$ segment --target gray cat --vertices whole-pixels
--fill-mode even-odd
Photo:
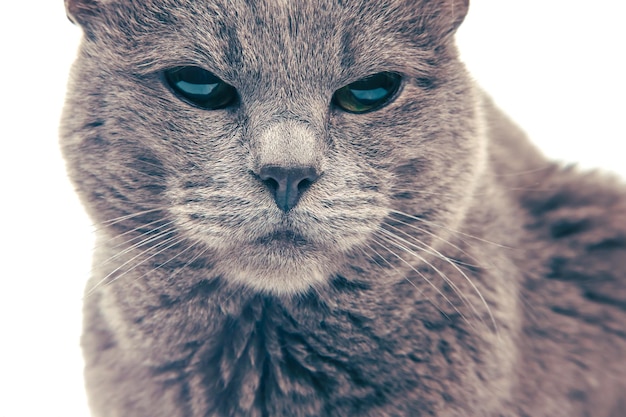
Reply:
[[[62,125],[62,146],[71,177],[98,231],[93,274],[86,290],[83,345],[86,359],[86,380],[93,414],[100,417],[335,416],[570,416],[618,417],[626,412],[626,186],[598,173],[583,173],[547,161],[471,80],[459,60],[452,36],[467,12],[468,0],[229,0],[65,0],[69,17],[83,28],[84,38],[73,70]]]

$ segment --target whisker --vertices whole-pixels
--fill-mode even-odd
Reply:
[[[465,272],[463,271],[453,262],[446,256],[429,245],[421,241],[417,240],[409,235],[411,238],[435,253],[438,258],[441,259],[449,264],[462,275],[478,296],[488,312],[490,319],[494,327],[494,331],[498,334],[499,333],[497,324],[493,315],[491,309],[478,288]],[[454,290],[462,299],[467,306],[471,308],[475,315],[486,325],[480,314],[476,308],[455,284],[442,272],[423,257],[407,248],[406,249],[407,251],[420,259],[436,271]],[[420,250],[424,250],[424,248],[406,240],[392,233],[381,227],[380,230],[384,232],[395,239],[399,239],[403,242]]]
[[[479,261],[472,255],[468,253],[463,249],[457,245],[427,230],[406,222],[399,220],[393,220],[408,227],[410,227],[418,231],[426,234],[445,243],[456,249],[469,258],[477,261],[477,264],[472,264],[468,263],[455,259],[451,259],[447,256],[443,256],[442,259],[446,259],[457,264],[473,268],[482,268],[482,266],[478,264]],[[417,240],[416,238],[405,231],[385,222],[384,226],[390,227],[399,232],[415,240]],[[428,252],[436,256],[442,257],[433,252]],[[424,242],[418,241],[422,244]]]
[[[448,260],[446,256],[428,250],[430,247],[424,243],[416,239],[414,239],[418,244],[413,243],[381,227],[378,230],[387,236],[388,241],[395,239],[401,243],[405,244],[432,255],[444,261]],[[464,301],[467,305],[473,308],[467,299],[453,281],[448,278],[445,274],[428,261],[422,256],[406,247],[402,247],[408,253],[418,258],[430,267],[448,283]],[[420,247],[419,244],[425,245]],[[474,312],[478,315],[477,311]]]
[[[432,305],[443,315],[450,320],[450,317],[440,308],[436,304],[432,299],[425,294],[423,290],[419,287],[405,275],[402,277],[412,286],[418,291],[420,295]],[[369,245],[365,244],[366,247],[380,258],[390,267],[397,272],[400,273],[400,271],[383,256],[377,251]],[[362,252],[375,263],[380,267],[383,268],[376,260],[363,249],[362,248]],[[393,253],[390,249],[383,245],[379,242],[376,242],[381,246],[391,253]]]
[[[173,240],[176,240],[176,236],[173,236],[166,239],[165,241],[157,243],[157,244],[146,249],[141,252],[117,267],[94,285],[88,292],[87,290],[87,295],[90,295],[98,288],[104,283],[114,274],[126,266],[142,256],[159,247],[165,245]],[[157,255],[155,254],[150,257],[139,263],[134,265],[132,268],[124,272],[124,274],[129,272],[153,257]],[[111,282],[115,281],[115,279],[112,281]],[[162,252],[158,252],[158,254]]]
[[[206,253],[209,249],[205,247],[204,249],[195,255],[183,265],[183,267],[179,269],[168,277],[168,281],[172,279],[183,271],[190,265],[195,261]],[[195,244],[191,245],[191,247],[199,246],[198,245],[197,241]]]
[[[473,326],[451,300],[430,280],[421,272],[407,261],[403,258],[394,252],[390,250],[378,240],[377,243],[388,250],[391,254],[397,258],[406,265],[423,279],[443,298],[468,325]],[[400,249],[421,259],[420,257],[401,245],[388,239],[385,239],[390,243]]]
[[[512,247],[494,242],[453,229],[447,227],[431,221],[396,210],[391,209],[390,212],[403,216],[410,219],[414,220],[437,227],[463,236],[499,247],[514,250]]]
[[[545,166],[527,170],[514,172],[510,172],[497,174],[494,176],[499,177],[519,176],[526,175],[536,173],[549,170],[554,169],[554,165],[551,163],[549,163],[545,165]]]
[[[428,245],[422,241],[416,238],[405,231],[390,224],[384,224],[387,226],[424,245],[435,253],[429,252],[449,262],[452,262],[458,265],[471,268],[480,268],[486,270],[490,270],[493,266],[480,260],[459,246],[446,239],[443,238],[434,233],[415,225],[398,220],[394,220],[397,222],[412,228],[420,232],[422,232],[434,238],[439,240],[457,250],[462,254],[477,262],[473,264],[456,259],[453,259],[445,255],[440,251],[436,250],[433,246]],[[464,243],[471,247],[471,246],[465,239],[458,238]]]
[[[111,247],[114,249],[119,247],[130,243],[136,240],[140,239],[144,236],[152,234],[159,230],[171,225],[175,222],[173,220],[168,222],[164,223],[159,226],[145,232],[140,233],[140,234],[129,239],[123,242],[117,244]],[[127,235],[133,232],[136,232],[149,226],[155,223],[158,223],[162,221],[161,219],[154,221],[125,232],[115,236],[106,242],[111,242],[117,238]],[[173,229],[167,229],[172,231]]]
[[[151,213],[164,210],[168,208],[168,206],[160,207],[142,211],[117,217],[112,219],[106,220],[101,224],[107,226],[113,225],[126,220],[132,219],[132,218]]]
[[[450,258],[444,255],[433,247],[419,240],[420,245],[425,245],[428,249],[436,253],[438,257],[447,262],[459,272],[469,284],[478,296],[485,307],[488,313],[495,332],[499,336],[499,329],[492,311],[482,293],[471,279],[467,275],[467,274],[458,267],[457,264],[473,267],[482,267],[478,265],[472,265],[450,259]],[[464,250],[458,246],[440,237],[433,233],[414,225],[399,220],[395,220],[401,223],[439,239],[455,248],[459,250],[473,260],[478,261],[475,257],[469,254]],[[385,226],[391,227],[410,237],[414,240],[417,240],[415,238],[404,231],[389,224]],[[500,247],[513,249],[504,245],[496,244]],[[481,239],[471,236],[470,237],[481,240]],[[492,242],[485,241],[488,243],[494,243]]]
[[[120,251],[114,255],[102,262],[100,265],[101,266],[105,265],[111,261],[116,259],[134,250],[160,239],[170,235],[175,232],[175,228],[171,228],[160,232],[153,236],[150,236]]]
[[[441,192],[433,191],[429,191],[421,190],[413,188],[404,188],[400,187],[393,185],[395,186],[390,187],[390,193],[394,194],[397,193],[408,193],[424,195],[459,198],[461,194],[457,193]],[[484,196],[490,194],[486,192],[484,193],[473,193],[472,196]]]
[[[127,274],[131,272],[140,266],[144,264],[158,255],[171,248],[177,245],[185,240],[184,236],[183,238],[180,238],[169,245],[152,254],[140,262],[134,265],[129,269],[125,271],[111,280],[105,285],[111,285],[115,282],[120,279]],[[170,242],[174,237],[166,240],[163,244]],[[150,249],[154,249],[158,248],[162,244],[159,244]],[[152,272],[153,271],[158,268],[153,268]],[[144,255],[147,252],[143,252]]]
[[[151,270],[136,278],[135,280],[141,279],[152,273],[158,269],[161,268],[170,262],[175,260],[186,252],[194,248],[199,243],[195,242],[188,246],[184,249],[173,256],[166,261],[158,265]],[[196,255],[189,261],[180,269],[173,274],[168,277],[169,280],[174,277],[178,273],[193,262],[193,261],[206,252],[206,248],[198,255]]]

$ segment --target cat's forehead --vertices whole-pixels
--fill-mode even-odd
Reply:
[[[197,32],[197,36],[188,38],[195,41],[200,48],[221,57],[223,61],[229,64],[273,66],[303,65],[324,63],[349,68],[359,65],[372,66],[392,56],[402,38],[397,21],[400,8],[382,7],[384,3],[348,2],[339,0],[293,1],[263,0],[265,1],[215,2],[195,3],[192,13],[180,20],[180,25],[186,25]],[[221,47],[215,47],[216,41]]]
[[[114,1],[105,32],[105,38],[117,28],[118,34],[105,46],[118,50],[118,55],[132,66],[148,71],[152,65],[196,65],[205,66],[228,79],[260,71],[287,72],[297,70],[312,77],[329,77],[335,80],[340,72],[348,78],[387,68],[389,63],[421,62],[413,58],[429,48],[424,48],[425,19],[433,15],[435,2],[396,0],[374,2],[358,0],[256,0],[201,0],[192,2],[176,0],[153,0],[129,3]]]

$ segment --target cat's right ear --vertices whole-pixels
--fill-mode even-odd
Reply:
[[[102,6],[101,4],[102,0],[65,0],[66,14],[70,21],[81,26],[87,26],[99,13]]]

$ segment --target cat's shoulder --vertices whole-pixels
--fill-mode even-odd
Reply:
[[[607,416],[622,415],[626,370],[626,332],[623,327],[626,320],[626,185],[619,178],[593,171],[584,172],[575,167],[550,164],[546,168],[537,170],[532,181],[527,181],[518,195],[524,212],[526,239],[520,250],[520,269],[525,272],[519,296],[522,301],[524,342],[520,343],[526,366],[518,372],[524,374],[520,379],[534,382],[524,388],[526,397],[520,405],[543,398],[547,403],[565,393],[571,400],[580,393],[589,415]],[[548,382],[544,384],[536,384],[541,379]]]
[[[529,216],[528,228],[543,231],[548,242],[562,247],[563,251],[572,250],[580,256],[587,254],[600,257],[610,263],[611,254],[626,252],[626,183],[618,177],[597,171],[582,171],[574,166],[562,166],[555,164],[539,172],[532,184],[528,184],[521,201]],[[614,259],[626,266],[626,258]]]
[[[523,192],[521,202],[527,214],[526,228],[529,234],[530,257],[534,257],[542,263],[539,281],[559,283],[561,288],[574,288],[578,297],[596,306],[593,320],[602,321],[616,314],[622,319],[626,316],[626,184],[619,178],[596,171],[584,172],[572,166],[566,167],[555,164],[537,175],[533,185]],[[582,305],[568,304],[565,295],[563,300],[552,300],[554,308],[567,310],[571,306],[573,315],[583,310]],[[626,332],[620,336],[626,339]]]

